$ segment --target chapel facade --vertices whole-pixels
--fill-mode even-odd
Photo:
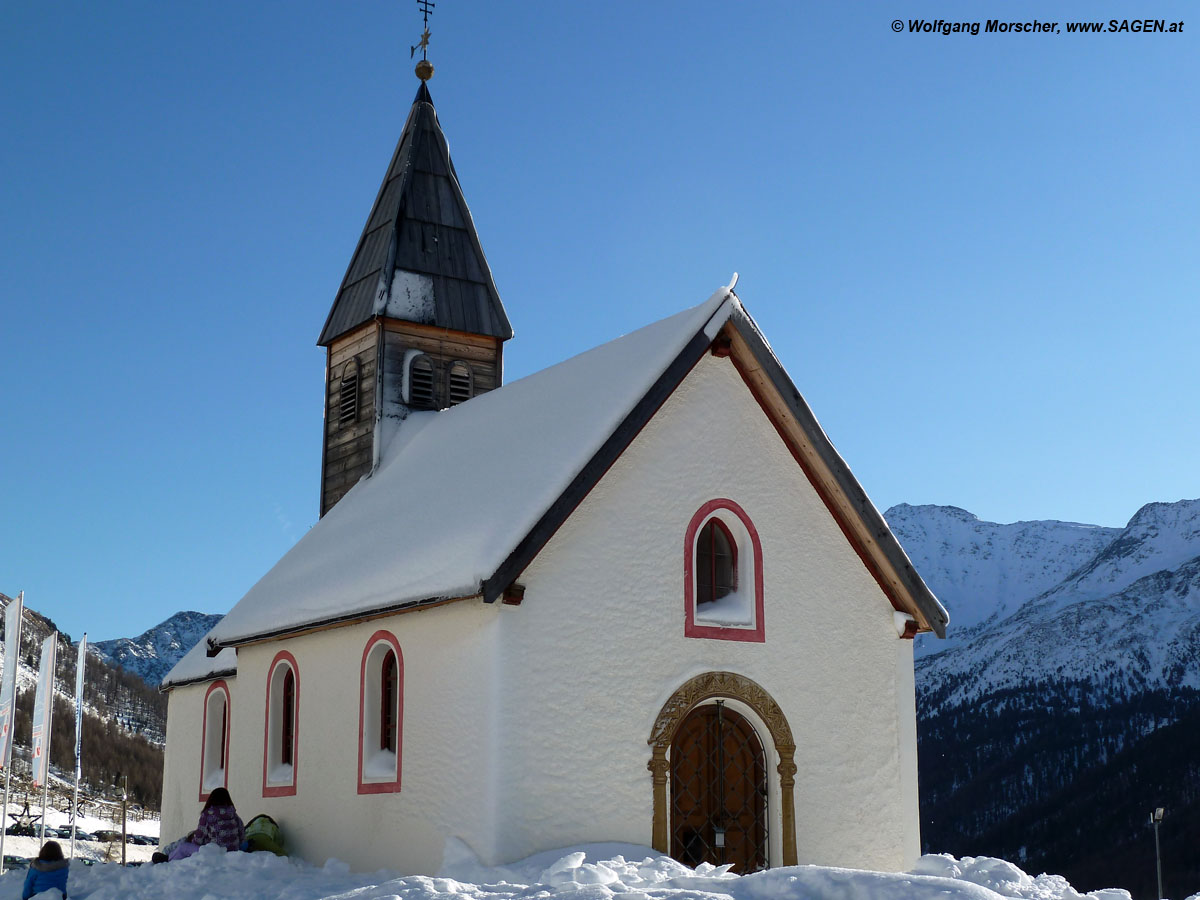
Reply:
[[[912,636],[924,630],[943,634],[948,619],[833,446],[730,285],[696,306],[509,385],[502,384],[502,347],[513,333],[480,245],[426,83],[422,83],[320,337],[328,360],[319,521],[164,680],[169,706],[162,824],[164,841],[188,832],[211,789],[227,786],[245,819],[264,811],[280,822],[291,851],[318,864],[333,855],[358,868],[432,874],[467,850],[489,866],[581,842],[618,841],[644,845],[688,863],[731,863],[739,873],[798,862],[893,870],[911,866],[919,852]]]

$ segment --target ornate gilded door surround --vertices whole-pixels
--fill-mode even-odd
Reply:
[[[796,770],[794,738],[782,710],[766,690],[749,678],[730,672],[708,672],[690,679],[667,700],[654,723],[648,742],[653,750],[648,768],[652,774],[653,796],[652,847],[662,853],[669,853],[668,819],[669,749],[679,726],[689,711],[707,700],[720,698],[738,701],[753,711],[769,731],[779,760],[777,767],[781,792],[782,865],[797,865],[794,787]]]

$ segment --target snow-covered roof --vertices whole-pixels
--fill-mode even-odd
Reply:
[[[224,648],[214,658],[207,655],[208,645],[207,636],[200,639],[175,665],[162,680],[160,688],[165,689],[236,674],[237,663],[236,652],[233,648]]]
[[[703,303],[443,412],[413,412],[397,431],[375,473],[357,484],[259,581],[210,633],[210,644],[227,645],[419,603],[480,595],[491,578],[687,345],[699,336],[707,347],[738,300],[724,287]]]
[[[947,614],[921,580],[879,514],[827,438],[731,288],[722,288],[701,304],[445,411],[411,413],[385,449],[378,471],[356,484],[242,599],[208,635],[210,650],[416,606],[480,595],[491,602],[512,583],[723,330],[755,391],[770,393],[821,475],[820,489],[835,516],[850,526],[868,564],[898,609],[915,614],[918,625],[943,635]]]

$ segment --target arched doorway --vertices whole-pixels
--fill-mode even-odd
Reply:
[[[652,776],[652,846],[661,853],[672,854],[671,820],[672,816],[671,761],[675,754],[673,747],[684,723],[689,720],[693,712],[708,707],[715,713],[715,700],[723,700],[723,714],[735,711],[743,722],[754,723],[753,731],[763,747],[768,777],[768,821],[772,822],[763,842],[767,865],[796,865],[797,859],[794,790],[797,767],[795,761],[795,742],[783,711],[766,690],[749,678],[729,671],[712,671],[695,676],[682,685],[667,699],[656,718],[648,740],[652,755],[647,764]]]
[[[744,874],[766,868],[768,861],[767,828],[767,775],[764,745],[747,719],[727,707],[722,699],[696,708],[680,723],[671,745],[671,856],[692,867],[704,862],[716,865],[733,864],[733,871]]]

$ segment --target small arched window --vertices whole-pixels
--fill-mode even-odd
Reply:
[[[472,371],[466,363],[457,360],[450,367],[448,374],[448,397],[449,405],[453,406],[470,399],[473,395],[473,382]]]
[[[408,404],[415,409],[435,409],[435,380],[433,363],[429,357],[423,354],[415,356],[412,360],[409,367],[408,390]]]
[[[737,586],[736,555],[736,546],[727,526],[717,517],[708,520],[701,530],[696,544],[696,581],[697,589],[696,604],[702,605],[714,602],[734,592]]]
[[[225,681],[219,680],[210,685],[205,695],[202,729],[200,799],[204,801],[214,788],[228,786],[229,711],[230,707],[228,686]]]
[[[292,765],[294,757],[295,722],[295,678],[290,666],[285,673],[283,684],[282,711],[282,735],[280,760],[281,764]]]
[[[380,691],[381,696],[380,719],[380,749],[394,753],[396,749],[397,704],[399,683],[397,662],[395,653],[390,650],[384,655],[381,666]]]
[[[398,641],[389,631],[377,631],[369,640],[363,654],[360,679],[360,720],[358,794],[400,792],[403,744],[403,658]]]
[[[765,641],[762,548],[757,529],[741,506],[729,499],[716,499],[704,504],[692,517],[685,534],[684,552],[685,588],[685,633],[687,637],[760,642]]]
[[[287,651],[280,651],[273,660],[267,676],[266,719],[266,730],[264,742],[263,797],[294,795],[296,791],[298,744],[298,667],[294,656]]]
[[[351,359],[343,368],[338,390],[338,427],[345,427],[357,422],[359,411],[359,398],[360,378],[359,367],[356,359]]]

